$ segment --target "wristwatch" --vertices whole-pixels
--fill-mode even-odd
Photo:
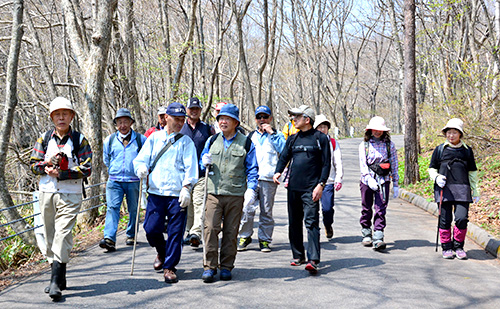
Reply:
[[[324,182],[320,182],[319,185],[320,185],[324,188],[326,184]]]

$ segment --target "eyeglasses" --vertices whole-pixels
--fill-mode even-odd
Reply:
[[[269,119],[270,116],[266,114],[260,114],[256,116],[256,118],[257,120],[262,119]]]

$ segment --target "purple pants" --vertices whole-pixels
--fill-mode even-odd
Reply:
[[[362,208],[360,222],[362,228],[371,228],[372,223],[371,222],[373,216],[374,224],[374,231],[383,231],[386,226],[386,210],[389,199],[389,194],[390,182],[384,182],[385,196],[385,202],[382,198],[382,193],[379,191],[374,191],[369,188],[369,186],[364,184],[360,182],[360,187],[362,202]],[[375,209],[375,215],[373,215],[373,209]]]

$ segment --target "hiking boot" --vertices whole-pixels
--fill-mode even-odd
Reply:
[[[384,232],[379,230],[377,231],[375,231],[373,235],[373,249],[377,251],[380,251],[385,249],[386,248],[386,244],[384,241]]]
[[[331,225],[329,226],[325,226],[325,232],[327,239],[331,239],[332,238],[334,233],[333,230],[332,226]]]
[[[447,250],[443,250],[442,255],[443,258],[446,259],[454,259],[455,255],[451,249]]]
[[[178,281],[178,279],[176,275],[174,270],[168,269],[164,269],[164,279],[166,283],[177,283]]]
[[[99,243],[99,247],[103,248],[107,250],[107,252],[112,252],[116,251],[115,242],[107,238],[103,238],[105,239],[101,239],[101,240]]]
[[[293,259],[290,261],[290,265],[293,266],[299,266],[305,263],[306,261],[303,259]]]
[[[319,263],[316,262],[311,260],[312,261],[309,261],[305,267],[305,270],[309,271],[312,275],[313,274],[317,273],[318,269]]]
[[[370,228],[364,228],[361,230],[363,238],[362,241],[362,245],[366,247],[371,247],[372,245],[372,232]]]
[[[200,238],[197,235],[193,234],[192,234],[189,240],[191,247],[193,247],[198,248],[201,242]]]
[[[238,244],[237,251],[243,251],[247,250],[247,246],[251,243],[252,240],[251,237],[245,238],[241,237]]]
[[[461,248],[459,248],[455,250],[456,257],[460,260],[464,260],[467,259],[467,255],[465,251]],[[443,254],[444,256],[444,253]]]
[[[126,245],[131,246],[135,245],[134,244],[134,237],[128,237],[126,240]]]
[[[270,243],[266,241],[259,241],[259,245],[261,252],[271,252]]]
[[[222,269],[220,275],[220,279],[224,281],[228,281],[232,279],[232,275],[230,270],[226,269]]]
[[[207,269],[206,271],[205,269],[202,275],[202,278],[203,282],[207,283],[211,283],[215,281],[215,276],[217,272],[216,270],[212,269]]]

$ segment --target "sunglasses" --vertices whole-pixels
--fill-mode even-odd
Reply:
[[[260,114],[256,116],[256,118],[257,120],[262,119],[269,119],[270,116],[266,114]]]

